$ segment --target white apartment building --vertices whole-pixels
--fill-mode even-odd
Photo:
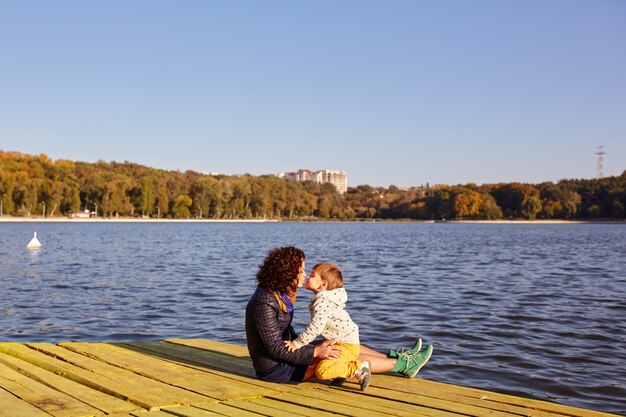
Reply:
[[[347,190],[348,184],[347,177],[347,173],[343,171],[331,170],[310,171],[310,170],[301,169],[295,172],[285,172],[278,174],[279,177],[298,181],[313,181],[317,183],[330,183],[334,185],[339,193],[344,194]]]

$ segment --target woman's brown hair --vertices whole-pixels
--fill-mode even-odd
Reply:
[[[305,258],[304,252],[294,247],[281,247],[272,249],[259,268],[256,278],[259,285],[269,291],[283,293],[293,292],[297,290],[297,283],[293,282],[298,276],[300,269]]]

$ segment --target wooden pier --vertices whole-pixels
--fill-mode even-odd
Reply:
[[[357,384],[349,382],[339,388],[316,382],[307,382],[296,385],[283,385],[262,382],[255,378],[245,347],[198,339],[172,339],[164,342],[118,343],[0,343],[0,417],[71,417],[94,416],[138,417],[271,416],[430,416],[454,417],[467,416],[494,417],[514,416],[557,417],[605,417],[609,414],[415,378],[410,379],[389,375],[374,375],[370,387],[362,393]]]

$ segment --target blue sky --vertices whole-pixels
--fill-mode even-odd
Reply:
[[[157,168],[257,175],[305,168],[346,170],[351,184],[401,185],[558,181],[563,178],[593,178],[596,174],[596,146],[605,145],[605,175],[620,175],[626,167],[626,2],[621,0],[435,1],[156,1],[0,1],[0,149],[82,161],[130,161]]]

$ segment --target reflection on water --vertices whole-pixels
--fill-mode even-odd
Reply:
[[[349,297],[348,309],[361,330],[362,342],[380,350],[411,345],[418,335],[436,347],[432,361],[419,373],[423,378],[485,388],[605,411],[626,413],[623,401],[626,395],[626,227],[615,225],[475,225],[392,223],[152,224],[36,224],[38,236],[44,247],[38,250],[25,249],[34,225],[0,223],[0,341],[119,341],[201,337],[245,345],[243,309],[254,288],[254,274],[269,248],[293,244],[306,251],[308,268],[321,260],[337,263],[343,270]],[[306,306],[311,294],[304,291],[299,294],[295,327],[301,331],[309,319]]]

